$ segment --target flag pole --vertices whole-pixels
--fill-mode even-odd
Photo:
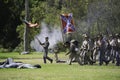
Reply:
[[[24,52],[20,53],[23,54],[28,54],[29,53],[28,48],[29,43],[28,39],[29,41],[28,37],[28,33],[29,29],[27,23],[24,29]],[[29,21],[29,0],[25,0],[25,20]]]
[[[64,44],[65,40],[62,28],[62,24],[61,17],[60,18],[60,26],[61,24],[60,28],[61,26],[61,30],[63,42]]]

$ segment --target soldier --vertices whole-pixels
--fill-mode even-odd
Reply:
[[[59,49],[58,45],[56,45],[58,44],[54,45],[53,51],[55,55],[55,60],[57,64],[59,61],[58,57]]]
[[[69,52],[66,53],[67,56],[69,53],[69,65],[71,65],[71,64],[73,60],[73,59],[77,60],[78,64],[79,63],[81,62],[78,60],[79,55],[77,53],[77,49],[78,51],[77,47],[76,43],[77,44],[75,40],[71,40],[70,43],[70,47]]]
[[[90,46],[90,42],[89,37],[85,34],[83,34],[84,39],[81,46],[81,51],[80,55],[82,59],[80,60],[82,60],[82,64],[88,64],[88,61],[91,65],[92,63],[92,62],[90,58],[91,56]]]
[[[14,62],[12,58],[7,58],[6,61],[2,62],[2,65],[1,63],[0,68],[28,68],[32,69],[36,68],[40,68],[42,67],[38,64],[32,65],[33,64],[28,64],[20,62]]]
[[[117,40],[115,36],[114,35],[110,35],[110,43],[109,41],[111,48],[111,57],[112,63],[115,63],[116,49],[117,45],[116,47],[117,44]]]
[[[93,61],[95,64],[96,60],[96,56],[98,55],[98,51],[99,47],[97,41],[98,41],[98,37],[95,37],[94,40],[93,53]]]
[[[43,58],[45,65],[46,63],[46,59],[48,59],[52,64],[53,60],[53,58],[52,60],[49,56],[48,58],[48,53],[49,41],[48,42],[49,38],[47,37],[45,37],[45,42],[43,43],[41,43],[39,39],[36,37],[36,38],[39,42],[40,46],[41,44],[44,49],[44,53]]]
[[[111,59],[111,46],[108,38],[106,41],[106,47],[105,56],[106,60],[110,61]]]
[[[116,34],[117,39],[117,43],[116,56],[116,66],[120,66],[120,34]]]
[[[105,51],[106,45],[102,35],[100,35],[102,34],[98,35],[98,40],[99,52],[99,65],[100,65],[104,64],[102,63],[105,62],[107,66],[108,62],[105,57]]]

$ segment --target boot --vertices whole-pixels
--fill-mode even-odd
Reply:
[[[46,57],[43,57],[44,62],[46,65]]]

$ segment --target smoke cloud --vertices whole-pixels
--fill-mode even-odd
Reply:
[[[51,26],[48,27],[43,21],[41,25],[41,30],[39,34],[34,37],[38,37],[39,40],[43,43],[45,41],[45,37],[49,37],[49,40],[50,44],[49,48],[53,48],[55,44],[59,43],[57,42],[62,42],[62,35],[61,28],[59,27],[55,28],[57,27],[49,27]],[[30,45],[31,47],[31,48],[36,50],[37,51],[42,51],[43,50],[42,46],[41,46],[36,38],[34,38],[33,42],[32,40]]]
[[[77,30],[78,30],[79,34],[81,33],[85,33],[90,31],[92,33],[89,33],[89,35],[93,33],[96,34],[94,33],[104,32],[105,34],[106,30],[110,33],[111,33],[111,30],[114,24],[112,20],[111,22],[111,18],[113,17],[111,9],[111,5],[110,4],[112,3],[107,3],[103,0],[95,2],[94,2],[88,5],[87,14],[79,20],[80,19],[76,20],[77,26],[79,26]]]

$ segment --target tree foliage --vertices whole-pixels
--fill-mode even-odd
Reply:
[[[11,49],[14,48],[19,44],[20,40],[18,37],[18,33],[16,31],[16,26],[20,24],[21,24],[20,18],[20,14],[23,9],[24,5],[23,7],[23,1],[21,0],[0,0],[0,46],[2,47]]]
[[[32,23],[37,22],[40,24],[42,23],[40,22],[44,22],[49,25],[56,25],[60,26],[60,14],[67,13],[73,13],[73,16],[77,33],[76,32],[78,39],[80,35],[84,33],[88,33],[89,35],[93,35],[97,34],[101,32],[105,34],[110,34],[120,32],[120,1],[118,0],[29,0],[29,8],[30,20],[28,21],[34,22]],[[0,16],[0,46],[4,48],[9,48],[13,49],[21,43],[19,42],[23,42],[23,36],[25,24],[22,22],[22,18],[23,20],[25,16],[25,7],[24,9],[25,0],[0,0],[0,11],[1,9]],[[39,33],[40,29],[34,29],[36,28],[30,29],[29,36],[30,42],[36,34]]]

